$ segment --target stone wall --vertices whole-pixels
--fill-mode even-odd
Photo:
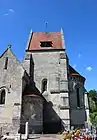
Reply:
[[[20,122],[21,110],[22,93],[22,78],[24,74],[24,70],[19,62],[16,58],[15,56],[9,48],[5,52],[1,57],[0,60],[0,90],[5,89],[6,93],[5,98],[5,104],[0,104],[0,128],[2,127],[3,134],[4,133],[8,132],[13,133],[17,133],[19,129]],[[5,62],[7,57],[8,57],[8,60],[7,69],[4,69]]]
[[[41,94],[42,88],[42,80],[46,78],[47,80],[47,91],[44,92],[43,95],[49,104],[50,101],[50,103],[52,108],[51,110],[55,112],[55,117],[57,113],[57,115],[62,121],[63,124],[69,128],[71,122],[71,125],[84,125],[84,123],[86,119],[86,114],[84,104],[84,82],[80,82],[78,79],[73,81],[68,79],[69,69],[68,71],[69,64],[69,60],[68,62],[67,57],[64,51],[52,51],[48,50],[46,51],[42,51],[26,52],[23,64],[24,64],[25,68],[25,69],[29,70],[31,68],[28,68],[29,62],[31,65],[30,60],[30,55],[32,55],[33,62],[33,66],[34,72],[33,71],[34,77],[33,75],[34,79],[33,79],[36,85]],[[80,98],[80,108],[77,107],[77,100],[75,84],[76,85],[79,84],[80,86],[79,92]],[[81,114],[77,119],[76,124],[75,122],[75,118],[80,114]],[[48,115],[46,118],[46,122],[48,117]],[[69,88],[68,86],[69,84]],[[27,64],[28,62],[28,65]],[[48,120],[49,122],[49,119]]]
[[[69,90],[70,94],[69,93],[70,97],[70,107],[71,121],[71,126],[79,127],[77,126],[82,127],[83,127],[85,123],[86,119],[86,115],[85,106],[84,97],[85,91],[84,84],[83,82],[79,82],[79,80],[75,77],[73,77],[73,78],[69,80],[69,86],[70,92]],[[77,103],[77,93],[76,89],[77,87],[79,88],[79,93],[80,105],[78,108]]]
[[[58,87],[59,87],[58,79],[60,72],[59,66],[60,60],[60,52],[55,52],[57,51],[53,52],[49,51],[45,52],[41,51],[42,52],[36,52],[32,53],[32,56],[34,64],[34,81],[36,84],[36,86],[39,90],[41,93],[42,80],[45,78],[47,78],[48,82],[47,90],[50,92],[53,91],[59,91]],[[24,60],[23,64],[25,68],[25,69],[30,69],[29,62],[30,64],[29,60],[30,62],[30,56],[31,52],[26,52],[25,56],[25,60]],[[29,65],[29,68],[28,67]]]
[[[33,95],[29,96],[25,95],[23,98],[22,114],[21,123],[21,127],[23,123],[23,126],[27,121],[28,123],[29,127],[29,131],[30,135],[32,133],[42,133],[43,131],[43,99],[40,97],[35,95],[34,97]]]
[[[29,70],[28,66],[29,65],[30,61],[30,55],[32,54],[33,63],[34,71],[34,81],[36,86],[40,92],[41,94],[42,90],[42,81],[43,79],[47,79],[47,91],[43,93],[43,95],[48,102],[51,102],[52,106],[52,109],[51,109],[54,113],[56,117],[56,113],[57,115],[60,119],[63,119],[65,123],[67,123],[68,126],[70,126],[69,108],[69,97],[67,94],[68,94],[68,85],[67,68],[67,60],[66,55],[64,51],[65,50],[54,50],[52,51],[48,50],[46,51],[26,52],[24,59],[23,65],[25,68],[25,69]],[[68,101],[67,106],[68,107],[60,108],[61,100],[61,95],[62,95],[65,94],[68,96],[67,99]],[[46,117],[46,122],[48,117],[48,122],[49,120],[48,115]],[[63,116],[61,115],[64,114]],[[28,65],[26,64],[28,63]],[[62,94],[60,94],[61,92]],[[66,102],[65,103],[66,105]]]

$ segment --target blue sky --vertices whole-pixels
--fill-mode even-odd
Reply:
[[[91,89],[97,89],[97,35],[97,0],[0,0],[0,55],[6,48],[8,43],[12,45],[12,49],[20,60],[21,60],[24,54],[28,37],[30,30],[35,31],[60,31],[62,27],[64,31],[64,36],[66,44],[66,50],[68,54],[70,60],[70,64],[76,68],[82,75],[86,77],[86,87],[88,90]],[[45,23],[45,22],[49,22],[46,30]]]

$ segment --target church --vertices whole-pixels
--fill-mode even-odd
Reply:
[[[67,55],[63,31],[62,28],[60,32],[32,32],[31,30],[29,37],[22,62],[21,63],[13,52],[10,44],[4,52],[0,57],[0,130],[4,134],[9,133],[13,134],[20,133],[24,133],[25,123],[28,122],[29,134],[36,133],[36,134],[43,133],[56,133],[60,132],[65,129],[78,128],[76,127],[84,128],[87,123],[88,126],[89,118],[89,110],[88,95],[84,85],[85,83],[85,78],[72,67],[69,63],[69,59]]]

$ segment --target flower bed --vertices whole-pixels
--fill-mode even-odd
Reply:
[[[83,132],[79,129],[76,130],[70,131],[64,131],[62,134],[62,139],[65,140],[92,140],[92,136],[88,134],[87,136],[85,133],[81,133]]]

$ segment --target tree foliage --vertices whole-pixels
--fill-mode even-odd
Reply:
[[[97,127],[97,112],[92,112],[94,113],[90,113],[90,120],[93,125]]]
[[[89,97],[90,107],[90,112],[92,113],[97,111],[97,107],[94,100],[90,98]]]
[[[95,90],[90,90],[89,92],[89,96],[90,110],[90,119],[91,123],[95,126],[97,126],[97,91]]]

